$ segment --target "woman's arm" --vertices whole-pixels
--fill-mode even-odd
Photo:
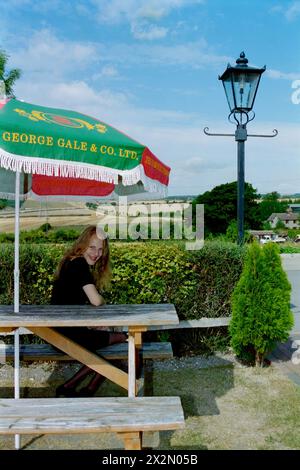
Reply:
[[[88,284],[82,287],[89,300],[92,305],[96,306],[100,306],[106,303],[104,299],[99,293],[96,288],[94,284]]]

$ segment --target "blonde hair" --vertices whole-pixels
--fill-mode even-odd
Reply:
[[[92,268],[91,267],[96,287],[100,290],[106,289],[110,286],[111,274],[109,244],[107,234],[100,228],[98,228],[94,225],[89,225],[82,233],[72,246],[65,254],[59,264],[55,277],[58,278],[62,268],[68,260],[72,260],[78,257],[81,257],[89,245],[91,237],[95,235],[103,241],[102,251],[102,255]]]

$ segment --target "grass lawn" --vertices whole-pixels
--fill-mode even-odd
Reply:
[[[235,362],[231,356],[220,356],[212,358],[204,358],[200,356],[170,360],[155,364],[153,372],[153,395],[181,396],[185,415],[186,425],[184,430],[160,432],[160,441],[158,449],[164,450],[173,449],[194,450],[209,449],[266,449],[270,450],[283,449],[300,449],[300,388],[284,376],[279,370],[272,366],[268,368],[247,368]],[[64,435],[22,436],[22,445],[26,449],[104,449],[120,448],[121,444],[113,434],[86,434],[84,435]],[[22,395],[29,397],[54,396],[54,388],[63,381],[63,377],[56,375],[57,365],[45,364],[23,369]],[[124,391],[107,380],[96,394],[100,396],[114,396],[127,395]],[[1,379],[0,396],[5,397],[12,396],[11,383],[4,384],[4,377],[0,370]],[[1,436],[0,449],[14,449],[14,441],[13,436]],[[40,366],[46,371],[44,384],[41,383]],[[55,372],[49,371],[52,366]],[[68,368],[67,373],[72,373]]]
[[[224,362],[223,365],[207,368],[195,368],[189,359],[179,361],[180,367],[175,370],[154,370],[154,395],[181,395],[186,421],[185,430],[162,434],[161,449],[274,449],[300,449],[300,388],[286,378],[275,367],[263,368],[249,368]]]

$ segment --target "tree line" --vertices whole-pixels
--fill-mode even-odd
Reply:
[[[236,224],[237,214],[237,182],[233,182],[218,185],[210,191],[205,192],[194,199],[193,204],[205,204],[205,235],[214,234],[212,235],[225,234],[229,227]],[[267,221],[268,217],[273,213],[279,213],[286,212],[290,201],[281,201],[279,193],[275,191],[261,196],[251,184],[246,182],[245,184],[244,203],[244,213],[245,229],[269,229]]]

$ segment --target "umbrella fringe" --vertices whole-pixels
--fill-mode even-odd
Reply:
[[[139,176],[137,181],[135,182],[141,181],[143,185],[145,191],[147,191],[151,193],[157,193],[161,195],[162,197],[166,197],[167,195],[167,186],[160,182],[156,180],[154,180],[148,177],[145,173],[143,165],[138,165],[140,166],[135,169],[139,171]],[[126,184],[123,176],[123,180],[124,187]],[[128,183],[131,184],[133,183]]]
[[[145,190],[151,193],[157,193],[161,195],[162,197],[166,197],[167,195],[167,187],[161,183],[157,181],[154,181],[146,177],[145,178],[142,182]]]
[[[75,178],[81,178],[117,184],[120,171],[116,169],[109,168],[101,166],[92,165],[80,162],[71,162],[60,160],[54,160],[46,158],[31,157],[11,154],[1,149],[0,154],[0,166],[7,170],[23,172],[26,173],[39,174],[47,176],[57,176]]]
[[[0,153],[0,166],[8,170],[50,176],[57,176],[69,178],[81,178],[103,182],[118,184],[120,175],[122,178],[122,184],[125,186],[131,186],[141,181],[146,191],[153,192],[157,192],[163,196],[167,194],[167,186],[146,176],[143,165],[141,164],[130,170],[121,170],[77,162],[59,161],[49,159],[16,155],[7,152],[1,148]]]

